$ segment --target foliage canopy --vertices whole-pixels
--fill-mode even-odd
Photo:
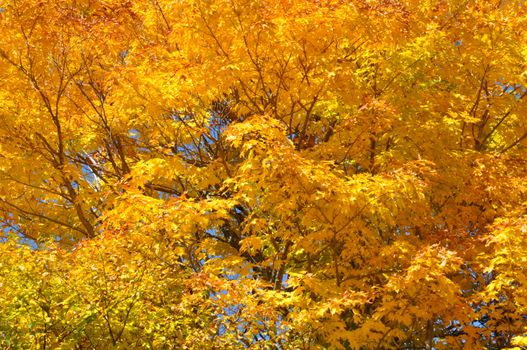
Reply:
[[[0,0],[0,220],[6,236],[0,250],[0,345],[5,348],[60,349],[389,349],[501,348],[527,345],[527,27],[527,7],[524,0],[178,0]]]

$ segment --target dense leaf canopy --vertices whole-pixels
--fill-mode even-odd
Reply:
[[[5,237],[0,245],[0,347],[18,349],[497,349],[527,346],[527,4],[522,0],[115,0],[0,0],[0,220]]]

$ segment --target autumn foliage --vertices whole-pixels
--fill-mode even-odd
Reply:
[[[13,349],[498,349],[527,347],[527,2],[515,0],[0,0],[0,219],[3,238],[0,247],[0,348]]]

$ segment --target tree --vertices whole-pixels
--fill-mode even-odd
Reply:
[[[111,348],[194,349],[399,349],[502,348],[527,345],[527,239],[527,189],[526,182],[527,110],[527,8],[522,0],[381,1],[197,0],[80,1],[0,0],[0,211],[5,243],[0,244],[0,345],[9,348],[107,349]]]

